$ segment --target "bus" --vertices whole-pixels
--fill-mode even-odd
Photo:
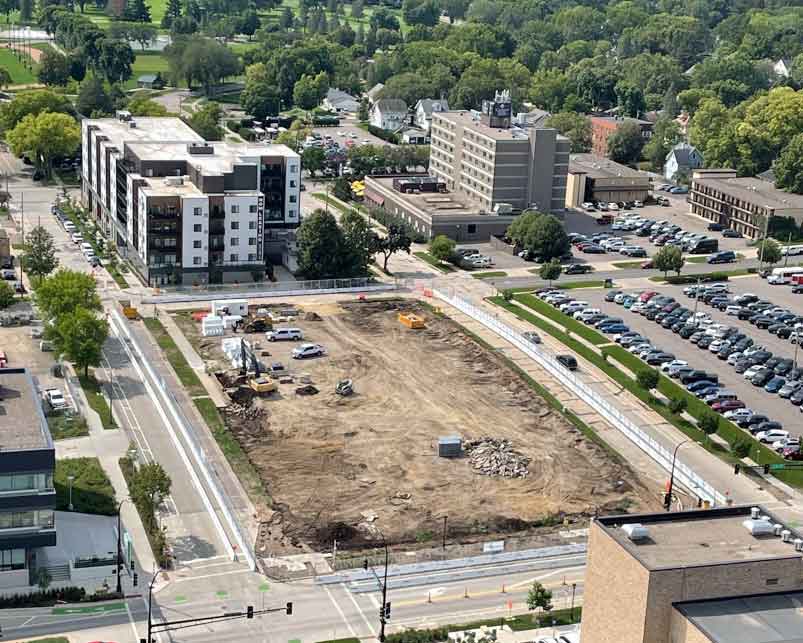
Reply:
[[[803,275],[803,267],[797,267],[777,268],[773,269],[771,274],[767,277],[767,282],[774,285],[789,284],[795,276]]]

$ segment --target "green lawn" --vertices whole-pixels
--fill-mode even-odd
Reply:
[[[58,440],[85,436],[89,434],[86,419],[79,415],[70,415],[62,414],[60,415],[51,415],[47,416],[47,423],[53,440]]]
[[[0,66],[6,69],[11,76],[12,84],[28,84],[38,82],[34,71],[28,70],[23,63],[17,58],[17,54],[11,50],[4,48],[0,50]]]
[[[49,637],[47,638],[23,641],[23,643],[70,643],[66,637]]]
[[[573,289],[596,288],[604,288],[604,280],[587,280],[585,281],[578,281],[558,283],[556,285],[558,289]]]
[[[624,262],[614,262],[612,265],[617,268],[622,269],[640,268],[643,262],[644,261],[628,261]]]
[[[132,69],[132,77],[125,83],[124,88],[127,89],[135,88],[139,76],[146,74],[154,74],[158,72],[162,72],[163,76],[168,72],[168,62],[161,52],[147,52],[138,51],[135,55],[135,60]]]
[[[412,254],[438,270],[445,273],[451,273],[456,271],[455,267],[447,263],[441,262],[429,253],[424,251],[417,251]]]
[[[205,396],[207,392],[194,370],[190,366],[182,353],[159,320],[154,318],[144,318],[144,323],[165,355],[176,375],[191,397]]]
[[[608,339],[593,330],[581,322],[563,314],[555,308],[530,294],[521,294],[514,296],[517,302],[553,320],[568,331],[572,332],[582,337],[591,343],[597,345],[610,343]],[[554,325],[547,322],[542,322],[549,328],[554,329]]]
[[[91,408],[97,413],[101,420],[104,429],[114,429],[116,428],[108,402],[109,389],[108,386],[102,387],[96,378],[91,374],[87,377],[79,375],[79,381]]]
[[[56,493],[57,510],[66,511],[69,505],[69,484],[68,476],[75,476],[72,485],[72,499],[75,512],[79,512],[106,515],[116,515],[115,493],[110,481],[97,458],[89,457],[57,459],[54,477],[54,482]]]
[[[503,271],[489,271],[485,272],[472,272],[471,274],[473,278],[480,279],[489,279],[493,278],[506,277],[507,273]]]

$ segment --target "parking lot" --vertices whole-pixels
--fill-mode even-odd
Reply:
[[[633,313],[619,305],[605,301],[606,290],[581,290],[573,293],[576,298],[588,301],[590,306],[598,308],[604,313],[621,318],[628,327],[648,338],[654,346],[673,354],[678,359],[687,361],[691,367],[717,373],[725,388],[732,390],[750,408],[782,423],[784,428],[796,435],[803,435],[803,423],[800,411],[787,400],[753,385],[724,360],[720,360],[708,350],[701,349],[689,341],[638,314]],[[795,355],[795,346],[787,340],[782,340],[764,330],[758,329],[747,321],[743,321],[700,302],[697,310],[708,313],[714,322],[732,326],[753,339],[756,345],[762,345],[775,356],[792,359]],[[791,289],[784,287],[772,287],[758,277],[732,280],[729,285],[732,294],[754,293],[794,312],[803,314],[803,295],[792,295]],[[694,300],[683,294],[683,286],[661,286],[656,288],[661,294],[673,297],[683,306],[694,310]],[[803,361],[803,351],[798,356],[798,362]]]
[[[323,137],[329,136],[340,145],[344,146],[347,140],[352,140],[354,145],[359,145],[368,144],[381,146],[391,144],[356,126],[356,121],[348,121],[342,120],[340,125],[335,127],[321,127],[313,128],[313,131]]]

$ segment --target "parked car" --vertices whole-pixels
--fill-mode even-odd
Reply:
[[[586,274],[592,272],[594,269],[592,265],[586,264],[571,264],[563,268],[563,274]]]
[[[770,429],[757,432],[756,435],[756,439],[763,443],[771,443],[789,437],[789,432],[781,429]]]
[[[44,390],[44,399],[53,410],[61,410],[67,408],[67,402],[61,390],[57,388],[49,388]]]
[[[299,341],[303,338],[303,334],[300,328],[276,328],[266,333],[266,339],[271,342],[284,340]]]
[[[541,340],[540,336],[536,333],[532,331],[527,331],[522,333],[522,337],[529,342],[535,344],[540,344]]]
[[[321,356],[325,354],[325,349],[319,344],[313,344],[309,343],[307,344],[303,344],[293,349],[292,356],[295,359],[302,359]]]
[[[556,359],[559,363],[570,371],[574,371],[578,369],[578,364],[576,358],[571,355],[562,354],[564,355],[557,355]]]

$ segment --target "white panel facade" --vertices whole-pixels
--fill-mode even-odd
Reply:
[[[209,202],[207,197],[198,197],[186,196],[181,199],[182,216],[181,220],[182,232],[182,268],[191,268],[208,267]],[[201,228],[196,228],[199,224]]]
[[[285,223],[297,223],[300,219],[300,184],[301,178],[300,167],[301,169],[300,157],[296,154],[291,152],[287,160],[287,165],[285,186],[285,208],[284,219]]]
[[[231,264],[261,261],[258,251],[258,234],[262,233],[258,229],[258,195],[228,195],[224,197],[225,217],[225,249],[224,258],[225,262]]]

